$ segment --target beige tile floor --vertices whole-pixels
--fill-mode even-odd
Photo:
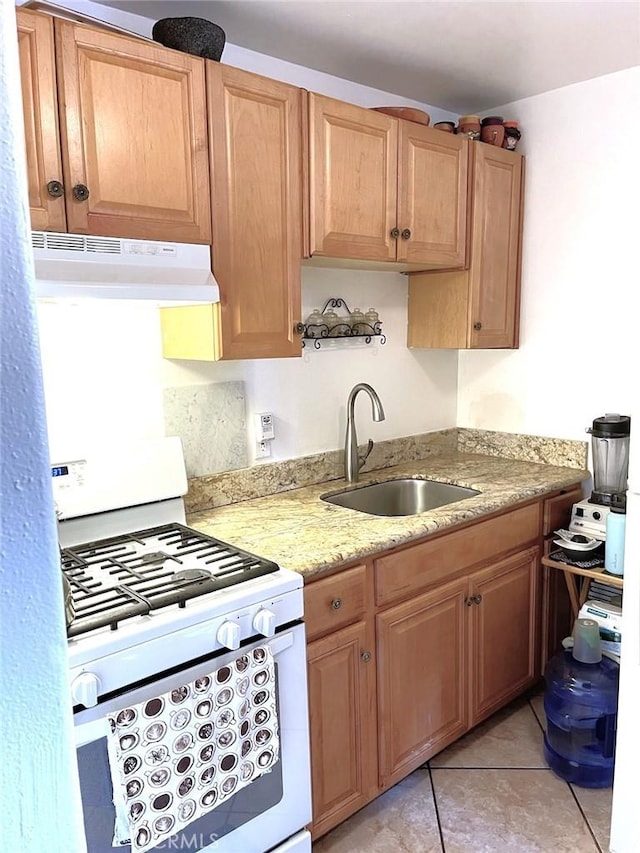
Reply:
[[[544,719],[541,693],[537,691],[516,701],[443,752],[314,844],[313,853],[499,853],[607,853],[611,805],[611,789],[587,789],[567,784],[548,769],[543,755],[542,738]]]

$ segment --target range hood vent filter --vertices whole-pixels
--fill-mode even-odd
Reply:
[[[163,302],[219,302],[219,289],[211,271],[210,247],[198,244],[188,244],[35,231],[31,233],[36,275],[36,292],[38,296],[51,298],[88,296],[130,299],[151,299]]]

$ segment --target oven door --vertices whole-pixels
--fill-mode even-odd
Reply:
[[[157,696],[222,666],[260,645],[268,645],[273,653],[276,669],[277,695],[280,738],[280,758],[270,771],[170,838],[163,841],[154,850],[214,851],[220,853],[264,853],[271,850],[298,832],[311,821],[311,800],[305,639],[304,626],[300,623],[267,641],[263,639],[242,646],[240,650],[214,656],[168,675],[161,675],[151,683],[129,687],[95,707],[77,712],[74,719],[83,813],[88,853],[113,853],[113,837],[115,814],[106,740],[107,727],[106,714]],[[130,844],[117,849],[131,851]]]

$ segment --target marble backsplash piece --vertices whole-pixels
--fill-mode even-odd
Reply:
[[[586,469],[588,457],[588,441],[558,439],[547,437],[472,429],[458,428],[458,451],[468,453],[474,453],[573,468]]]
[[[248,463],[246,415],[244,382],[239,381],[164,388],[163,400],[165,431],[167,435],[179,435],[182,440],[187,476],[191,478],[246,468]]]

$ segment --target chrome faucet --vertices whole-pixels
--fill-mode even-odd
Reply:
[[[366,391],[372,401],[372,417],[375,422],[383,421],[385,417],[383,406],[376,392],[369,384],[359,383],[353,387],[349,395],[347,403],[347,422],[345,444],[345,481],[350,482],[357,482],[360,470],[365,463],[373,447],[373,441],[369,439],[367,449],[363,457],[359,457],[355,421],[355,401],[359,391]]]

